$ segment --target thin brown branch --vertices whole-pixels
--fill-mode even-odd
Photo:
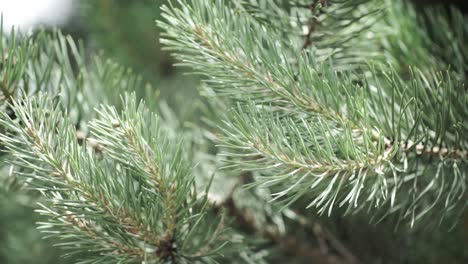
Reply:
[[[312,40],[312,36],[313,34],[317,29],[317,28],[320,24],[321,23],[318,17],[323,13],[323,6],[327,5],[329,1],[327,0],[320,0],[309,5],[309,8],[313,16],[310,21],[308,26],[308,30],[305,36],[305,39],[303,44],[302,47],[303,50],[307,48],[313,44]],[[321,6],[320,9],[316,15],[314,14],[319,5]]]
[[[80,145],[83,145],[86,141],[86,145],[88,146],[97,153],[102,153],[104,147],[100,144],[94,139],[90,138],[87,137],[86,133],[81,130],[77,130],[76,133],[77,140]]]
[[[272,243],[277,247],[290,256],[296,256],[305,259],[311,263],[322,264],[353,264],[358,262],[349,261],[353,258],[343,258],[329,253],[325,253],[316,246],[304,241],[293,235],[280,233],[276,228],[269,226],[258,226],[255,222],[255,218],[252,212],[246,209],[237,206],[234,200],[234,193],[238,187],[244,184],[251,176],[249,172],[246,172],[239,176],[239,182],[230,191],[226,199],[222,203],[214,204],[216,209],[225,209],[230,216],[235,220],[241,230],[242,230],[246,233],[257,234],[261,236]]]
[[[0,100],[3,101],[11,102],[11,101],[13,97],[13,92],[12,92],[8,89],[7,82],[6,76],[4,80],[0,82],[0,92],[1,92],[0,96]]]
[[[410,152],[415,152],[419,156],[430,156],[439,157],[443,159],[460,160],[468,160],[468,151],[460,149],[454,149],[443,147],[436,147],[438,146],[431,147],[427,147],[422,144],[416,144],[412,142],[402,143],[401,147],[402,151],[409,153]]]
[[[334,234],[318,221],[316,220],[312,221],[304,216],[296,212],[294,212],[295,219],[303,228],[307,228],[313,231],[322,241],[324,247],[327,247],[328,244],[345,259],[347,260],[347,263],[360,263],[360,261],[344,244],[340,242],[338,238],[336,238]]]
[[[4,79],[0,81],[0,92],[1,92],[0,96],[0,100],[4,100],[5,101],[10,102],[13,100],[14,94],[15,89],[11,89],[10,84],[9,86],[8,74],[5,74],[3,78]],[[8,50],[4,50],[4,57],[3,59],[0,55],[0,68],[5,67],[4,64],[9,60],[10,54]],[[13,66],[15,66],[17,62],[17,60],[15,56],[13,56],[11,62]]]

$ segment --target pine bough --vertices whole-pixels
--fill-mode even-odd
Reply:
[[[217,96],[208,99],[228,107],[229,111],[219,114],[217,146],[225,170],[239,171],[242,184],[268,191],[269,200],[286,215],[291,214],[291,207],[301,207],[330,215],[338,208],[344,208],[346,215],[364,211],[374,221],[393,218],[399,223],[442,222],[459,218],[468,205],[466,192],[468,163],[468,94],[464,85],[468,68],[468,20],[455,10],[444,12],[430,9],[426,20],[419,19],[413,9],[402,1],[331,0],[305,1],[250,0],[236,1],[178,0],[162,7],[164,20],[157,23],[165,30],[162,42],[178,59],[181,64],[204,76],[207,89]],[[201,193],[186,146],[168,136],[158,117],[132,94],[124,94],[121,101],[112,95],[135,90],[142,98],[141,80],[109,61],[84,62],[82,53],[72,40],[57,33],[51,37],[45,34],[23,38],[18,44],[15,37],[1,39],[1,87],[0,141],[17,176],[24,176],[28,184],[49,199],[38,212],[49,216],[49,222],[39,224],[47,232],[64,240],[60,245],[72,253],[88,251],[96,253],[81,263],[122,262],[156,263],[170,261],[181,263],[212,262],[241,254],[240,262],[259,262],[260,257],[249,250],[238,231],[229,229],[231,215],[245,225],[256,226],[237,212],[231,192],[221,201],[212,201],[208,182]],[[266,230],[263,234],[271,238],[282,234]]]

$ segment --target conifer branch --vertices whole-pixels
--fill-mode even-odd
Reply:
[[[26,127],[16,129],[20,134],[29,136],[23,139],[32,143],[34,147],[31,149],[33,152],[29,159],[43,159],[45,166],[51,167],[50,176],[56,178],[55,182],[60,182],[60,188],[67,192],[72,191],[76,193],[84,199],[83,204],[88,203],[91,207],[95,204],[100,206],[106,210],[110,210],[105,199],[97,199],[89,188],[79,177],[75,176],[70,167],[72,160],[65,160],[57,155],[56,150],[51,149],[52,146],[44,140],[46,138],[53,141],[57,140],[48,135],[41,134],[44,128],[42,126],[39,128],[35,127],[37,121],[30,113],[24,112],[17,112],[20,120],[25,123]],[[101,238],[97,241],[104,241],[117,249],[127,253],[133,254],[142,251],[136,248],[131,249],[119,242],[102,238],[102,234],[98,234],[96,230],[100,227],[91,227],[91,224],[84,220],[80,220],[75,214],[70,214],[67,209],[67,205],[62,208],[67,211],[63,217],[70,223],[82,230],[88,235],[94,238]],[[11,139],[2,135],[1,139],[8,147],[13,148],[16,146],[11,145]],[[124,227],[122,219],[116,218],[114,213],[110,213],[110,211],[105,212],[109,218],[113,218]],[[21,107],[18,103],[14,102],[13,108]],[[52,113],[57,113],[55,108],[49,108]],[[60,123],[56,125],[63,125],[68,129],[67,123]],[[5,125],[5,119],[0,121]],[[67,133],[69,132],[64,131],[57,134]],[[27,162],[26,156],[22,160]],[[46,118],[43,122],[48,122]]]
[[[139,248],[131,248],[126,245],[119,242],[113,240],[105,236],[104,237],[96,232],[96,227],[90,227],[90,223],[88,223],[83,219],[81,219],[72,214],[67,216],[66,214],[65,219],[75,227],[81,230],[85,233],[91,238],[98,240],[103,240],[106,245],[110,248],[112,253],[121,255],[122,254],[136,257],[143,260],[145,255],[145,252]]]
[[[198,10],[191,14],[189,20],[179,28],[160,22],[160,26],[169,29],[161,41],[171,49],[177,50],[176,56],[180,58],[183,65],[191,66],[197,71],[209,77],[207,82],[217,88],[220,95],[228,95],[232,98],[242,101],[254,100],[266,105],[270,104],[277,105],[280,109],[289,110],[293,113],[300,109],[304,114],[324,116],[339,123],[349,122],[342,112],[325,104],[320,104],[313,93],[314,89],[327,89],[335,96],[334,87],[330,87],[329,79],[337,79],[337,75],[326,67],[320,66],[313,59],[299,52],[291,54],[298,67],[308,68],[298,75],[295,68],[288,63],[291,59],[284,54],[279,52],[283,47],[278,47],[277,43],[267,38],[267,35],[273,39],[280,38],[273,32],[266,32],[265,28],[248,18],[240,17],[242,23],[232,20],[234,15],[227,11],[223,16],[223,22],[241,24],[243,28],[229,33],[235,38],[226,38],[224,31],[225,26],[207,14],[201,14],[209,7],[203,6]],[[170,10],[166,7],[162,8],[168,13],[165,15],[168,21],[178,18],[182,20],[188,19],[182,10]],[[200,67],[200,63],[196,63],[191,59],[192,53],[201,61],[204,67]],[[251,58],[252,51],[246,49],[247,46],[258,51],[259,55]],[[257,43],[265,43],[263,51],[256,47]],[[232,85],[236,89],[226,89],[226,83]],[[181,44],[186,42],[191,43],[189,46]],[[204,5],[196,2],[192,4]],[[240,42],[246,44],[241,46]]]
[[[177,209],[174,203],[175,197],[173,190],[177,188],[176,183],[172,183],[167,180],[167,176],[163,176],[164,171],[157,165],[157,158],[147,142],[142,138],[136,135],[141,135],[143,128],[143,118],[136,112],[130,114],[140,118],[136,126],[130,126],[130,120],[121,119],[115,110],[108,108],[100,112],[100,116],[104,119],[91,123],[91,129],[99,145],[103,146],[105,152],[127,164],[137,170],[142,170],[147,174],[149,179],[148,184],[161,194],[162,201],[165,203],[167,211],[163,219],[164,224],[167,228],[166,237],[173,237],[175,232],[177,215]],[[128,105],[132,102],[124,102],[128,109],[136,109],[135,105]],[[152,121],[154,131],[159,130],[157,121]],[[115,143],[117,139],[124,144],[116,148]],[[134,157],[133,162],[125,160],[129,156]],[[158,155],[163,155],[163,153],[158,153]],[[144,109],[141,106],[140,110]]]
[[[12,176],[25,178],[25,184],[45,197],[37,211],[47,218],[39,224],[43,231],[62,240],[57,245],[78,256],[87,251],[82,263],[217,263],[226,261],[260,263],[292,256],[319,263],[360,263],[359,258],[321,224],[296,213],[295,208],[311,208],[310,215],[336,212],[340,207],[345,216],[365,212],[374,223],[390,218],[414,227],[417,222],[440,223],[467,210],[468,176],[468,94],[465,87],[468,56],[466,18],[454,11],[450,13],[428,11],[428,21],[421,21],[405,1],[375,0],[231,0],[177,0],[162,7],[164,19],[157,24],[166,30],[162,42],[186,66],[205,77],[210,94],[224,98],[208,105],[216,111],[210,125],[222,119],[216,138],[218,145],[195,142],[199,135],[185,128],[183,134],[173,131],[132,94],[125,94],[120,102],[117,96],[126,91],[147,95],[141,79],[129,70],[99,58],[85,59],[82,45],[57,32],[32,36],[4,38],[0,27],[0,139],[2,160],[7,156]],[[211,185],[241,171],[238,182],[219,204],[212,200]],[[316,234],[317,243],[292,232],[300,229]],[[226,171],[215,171],[216,179],[207,180],[196,173],[211,175],[218,167],[220,160]],[[244,186],[252,187],[244,197],[237,197],[237,191]],[[268,247],[260,252],[250,252],[266,240]],[[179,143],[179,137],[189,138],[188,143]],[[190,160],[201,164],[194,169]]]
[[[391,68],[381,67],[377,68],[368,67],[356,73],[338,72],[334,66],[317,63],[313,54],[290,50],[283,42],[274,41],[282,36],[275,28],[250,16],[239,15],[234,8],[221,1],[209,6],[205,1],[180,1],[180,5],[189,8],[162,7],[167,22],[159,24],[167,31],[163,40],[182,62],[208,78],[207,82],[221,95],[228,95],[239,104],[229,115],[224,127],[221,147],[226,149],[225,155],[228,164],[225,168],[236,168],[258,172],[257,184],[263,187],[279,189],[274,194],[276,200],[282,197],[285,207],[312,191],[313,198],[308,207],[317,207],[321,213],[326,211],[330,214],[333,207],[348,204],[348,212],[357,211],[368,206],[383,208],[385,203],[416,215],[423,196],[430,200],[431,208],[443,197],[422,194],[419,198],[402,195],[400,201],[395,194],[417,182],[422,189],[438,184],[441,176],[438,171],[434,176],[425,176],[425,181],[418,181],[420,174],[409,181],[402,176],[412,169],[405,165],[430,153],[407,148],[409,142],[417,142],[424,149],[452,145],[462,153],[466,142],[452,141],[467,127],[457,125],[463,118],[465,99],[455,96],[462,86],[451,80],[450,74],[428,73],[416,70],[409,79],[402,78]],[[356,4],[348,0],[327,6],[335,12],[351,13]],[[356,21],[372,15],[379,17],[378,9],[366,1],[360,1],[366,11],[356,16]],[[450,198],[462,191],[457,188],[446,190]],[[448,170],[451,165],[445,166],[443,154],[436,164]],[[459,112],[452,111],[448,102],[456,102]],[[356,32],[370,27],[364,22]],[[325,30],[332,30],[333,24],[324,25]],[[349,31],[349,39],[359,39]],[[459,180],[444,177],[443,181]],[[253,162],[250,157],[258,157]],[[423,214],[429,211],[421,209]]]
[[[33,171],[22,175],[32,178],[33,186],[42,192],[51,202],[50,206],[46,204],[40,212],[49,215],[51,223],[43,223],[44,228],[53,228],[60,227],[62,233],[50,233],[58,235],[70,234],[71,240],[78,239],[84,248],[95,246],[97,251],[103,253],[96,258],[123,258],[134,261],[161,261],[187,258],[204,259],[214,251],[218,251],[223,247],[215,243],[224,233],[224,223],[217,217],[209,216],[205,197],[197,195],[194,189],[193,179],[186,165],[182,163],[180,151],[168,148],[168,144],[161,139],[136,136],[134,135],[149,135],[148,131],[160,133],[156,126],[138,130],[143,123],[157,125],[157,117],[149,113],[145,117],[141,116],[144,106],[136,107],[136,99],[125,99],[126,113],[136,116],[123,118],[119,115],[105,121],[121,120],[125,128],[132,128],[132,134],[124,133],[129,130],[121,130],[115,135],[107,133],[105,125],[115,129],[111,122],[95,121],[92,127],[94,135],[100,135],[100,142],[104,147],[104,155],[100,157],[95,156],[94,152],[87,151],[86,144],[80,146],[76,137],[76,132],[60,110],[60,106],[42,94],[39,98],[26,98],[20,103],[15,102],[12,106],[19,121],[14,120],[4,113],[0,114],[0,125],[6,127],[11,134],[0,134],[0,140],[17,159],[12,164]],[[113,146],[124,143],[129,145],[121,150],[128,150],[132,156],[126,156],[126,151],[120,152],[124,156],[112,155]],[[158,170],[150,170],[141,164],[145,161]],[[160,185],[151,185],[157,175]],[[144,152],[133,153],[135,145],[140,152],[144,146]],[[116,113],[116,108],[107,108],[110,113]],[[215,223],[219,227],[212,230],[210,223]],[[72,243],[66,242],[59,245],[67,247]],[[132,167],[132,161],[138,161],[137,167]],[[150,145],[141,145],[145,140]],[[70,225],[62,225],[63,220]],[[150,176],[150,172],[159,174]],[[100,114],[106,116],[104,111]],[[202,243],[208,241],[209,245]]]

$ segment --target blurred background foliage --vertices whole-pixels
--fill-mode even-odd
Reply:
[[[0,186],[0,263],[10,264],[29,263],[41,264],[54,263],[69,263],[63,261],[59,258],[63,253],[58,248],[49,246],[51,241],[42,239],[42,234],[36,228],[36,222],[40,221],[41,217],[33,212],[36,200],[25,194],[20,196],[18,193]]]
[[[83,39],[88,54],[101,53],[122,65],[130,67],[147,82],[158,89],[155,98],[145,98],[149,102],[162,99],[170,106],[161,110],[171,109],[180,122],[189,121],[198,123],[201,111],[206,111],[199,106],[204,105],[198,91],[199,82],[196,76],[184,74],[184,68],[174,68],[174,59],[166,52],[162,50],[159,41],[159,30],[154,21],[160,18],[159,6],[167,0],[83,0],[78,2],[73,18],[61,29],[76,38]],[[351,219],[343,219],[336,214],[333,218],[320,219],[333,232],[353,250],[360,253],[364,260],[373,258],[373,263],[461,263],[468,260],[468,216],[463,217],[464,221],[448,234],[445,229],[437,230],[419,230],[409,236],[406,229],[395,231],[383,223],[376,226],[368,226],[368,218],[356,216]],[[22,194],[11,185],[1,183],[0,188],[0,263],[4,264],[45,263],[74,263],[73,259],[64,259],[59,257],[63,252],[50,245],[59,242],[42,238],[34,223],[42,220],[33,211],[38,198],[27,194]],[[447,7],[449,3],[458,5],[466,14],[468,5],[466,0],[437,1],[414,0],[421,6],[440,4]],[[298,230],[302,237],[310,234]],[[311,211],[305,216],[315,218]],[[0,171],[0,175],[7,175],[8,171]],[[438,252],[429,250],[438,247]],[[0,181],[7,181],[0,176]]]
[[[78,3],[76,16],[62,29],[76,37],[84,39],[89,54],[104,52],[104,56],[111,59],[124,66],[129,67],[135,72],[142,76],[145,81],[157,88],[160,95],[171,107],[177,114],[181,115],[185,112],[183,107],[187,105],[183,103],[184,99],[189,98],[195,101],[199,100],[197,89],[197,78],[192,75],[184,75],[183,69],[174,67],[175,60],[167,52],[163,51],[159,39],[159,31],[155,21],[160,18],[160,6],[168,0],[136,0],[132,1],[124,0],[85,0]]]

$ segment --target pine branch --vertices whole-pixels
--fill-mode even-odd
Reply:
[[[430,152],[421,152],[409,144],[423,145],[422,149],[449,148],[456,153],[464,153],[467,141],[459,137],[467,127],[461,124],[466,111],[465,97],[458,96],[463,89],[463,85],[451,79],[451,73],[444,74],[414,70],[409,78],[401,77],[393,69],[376,64],[356,73],[336,72],[334,65],[321,65],[315,62],[312,54],[292,51],[281,42],[276,41],[282,35],[267,24],[258,22],[253,18],[220,1],[209,5],[203,1],[180,1],[181,6],[188,8],[163,7],[164,18],[171,23],[159,23],[167,31],[164,42],[183,62],[208,77],[207,81],[220,95],[228,95],[239,103],[237,108],[229,114],[223,132],[225,136],[220,147],[226,148],[227,168],[256,171],[260,174],[255,184],[273,189],[276,201],[282,198],[285,208],[303,196],[313,195],[308,207],[317,207],[321,213],[326,211],[330,214],[334,207],[348,205],[348,213],[367,208],[384,208],[388,205],[394,213],[398,211],[413,215],[412,220],[419,219],[438,204],[442,206],[443,197],[449,199],[451,205],[461,206],[463,188],[449,187],[443,181],[457,182],[466,178],[462,172],[459,178],[448,178],[437,169],[435,175],[423,175],[435,166],[458,173],[452,162],[447,163],[446,156],[440,154],[438,162],[421,166],[418,160],[425,160]],[[341,5],[328,5],[332,8],[347,10],[353,6],[349,1]],[[444,194],[433,187],[443,184]],[[404,176],[412,173],[418,171],[409,178]],[[327,30],[334,26],[324,25]]]
[[[61,110],[60,105],[42,95],[38,98],[25,99],[20,103],[15,102],[12,106],[20,123],[1,113],[0,124],[8,129],[9,134],[0,134],[0,140],[15,157],[13,165],[31,170],[23,175],[32,178],[31,186],[41,191],[52,204],[45,204],[40,212],[49,216],[50,223],[42,223],[43,228],[49,229],[51,234],[68,240],[58,245],[69,249],[73,243],[80,243],[79,253],[90,247],[99,254],[93,258],[97,260],[115,260],[160,262],[179,259],[210,260],[212,255],[221,250],[230,239],[225,238],[223,218],[209,214],[206,196],[197,195],[189,168],[181,158],[180,150],[170,148],[163,136],[155,138],[153,133],[163,133],[157,128],[158,118],[146,110],[143,105],[138,106],[134,97],[124,99],[125,111],[119,116],[115,108],[104,107],[100,113],[103,119],[94,121],[92,127],[93,135],[99,135],[99,142],[104,148],[102,158],[87,149],[86,143],[80,146],[76,138],[76,132]],[[111,152],[120,144],[126,144],[119,154]],[[122,130],[117,130],[114,120],[120,120]],[[225,240],[219,245],[220,236]],[[117,114],[110,118],[105,114]],[[153,124],[147,128],[142,124]],[[126,133],[131,128],[132,133]]]
[[[135,127],[129,126],[129,121],[120,118],[115,109],[110,108],[104,109],[99,113],[103,120],[91,123],[90,126],[97,141],[104,149],[108,154],[124,163],[136,170],[141,170],[148,175],[148,185],[152,186],[162,194],[162,200],[165,204],[167,209],[166,215],[163,219],[164,225],[167,229],[166,236],[173,238],[176,226],[177,210],[174,201],[177,195],[173,191],[179,187],[176,182],[172,182],[161,174],[165,173],[164,168],[160,168],[155,161],[159,160],[164,153],[152,153],[155,146],[148,145],[141,136],[144,124],[143,120],[151,120],[149,126],[153,125],[149,131],[159,131],[158,125],[156,120],[146,119],[139,114],[145,111],[142,104],[138,109],[135,105],[128,105],[136,102],[125,102],[126,109],[135,109],[137,112],[130,113],[129,116],[136,116],[139,120]],[[121,145],[115,145],[116,138],[124,144]],[[184,188],[179,191],[186,193],[190,191]],[[127,160],[129,156],[134,157],[133,162]],[[151,138],[153,144],[156,143],[157,138]]]
[[[98,225],[95,225],[93,230],[90,223],[84,220],[80,220],[76,217],[81,213],[74,212],[68,207],[73,205],[73,202],[67,202],[66,196],[70,198],[76,194],[80,201],[76,201],[75,204],[82,204],[83,208],[107,205],[107,202],[103,199],[97,199],[94,195],[94,187],[83,182],[83,176],[74,173],[79,169],[73,166],[76,158],[64,154],[67,149],[60,149],[61,145],[52,145],[50,141],[55,141],[52,134],[43,130],[56,126],[60,127],[56,134],[63,136],[64,140],[73,140],[72,133],[69,129],[69,123],[61,121],[57,106],[51,105],[53,104],[45,98],[41,97],[42,102],[38,105],[33,101],[26,102],[26,109],[16,102],[11,106],[16,109],[16,114],[21,121],[25,124],[25,128],[19,127],[14,127],[15,122],[3,114],[0,121],[3,125],[10,128],[18,133],[25,141],[22,146],[15,145],[16,139],[10,138],[6,135],[1,135],[2,142],[12,151],[16,151],[19,159],[15,163],[20,164],[24,162],[41,174],[37,175],[33,174],[30,175],[45,183],[39,189],[44,192],[49,193],[54,205],[62,209],[56,213],[53,211],[43,210],[44,213],[48,212],[56,215],[60,215],[59,221],[66,221],[70,224],[74,225],[84,232],[93,239],[100,238],[90,243],[99,245],[99,243],[107,245],[103,250],[115,250],[128,253],[143,252],[137,248],[126,246],[121,248],[122,242],[106,239],[107,233],[103,236],[102,232],[96,231],[102,228]],[[115,218],[114,214],[106,214],[104,209],[104,218],[114,219],[119,224],[119,219]],[[45,163],[43,168],[33,165],[35,160],[41,160]],[[29,143],[33,145],[29,148],[33,153],[26,152],[30,150],[24,148]],[[76,148],[72,142],[67,142],[72,148]],[[42,174],[49,174],[50,179],[40,175]],[[50,187],[47,183],[55,184],[56,188]],[[38,127],[38,120],[42,121]],[[68,191],[73,194],[67,195]],[[93,215],[91,219],[96,220]],[[61,195],[66,195],[63,199]],[[47,117],[50,113],[51,117]],[[69,156],[64,160],[63,158]],[[110,248],[106,249],[108,245]]]
[[[78,218],[74,215],[66,215],[65,218],[68,222],[73,225],[73,227],[77,228],[85,233],[89,237],[93,239],[99,240],[103,240],[107,247],[112,249],[114,253],[122,254],[135,257],[141,259],[143,259],[145,255],[144,251],[138,248],[131,248],[126,245],[121,243],[105,237],[103,239],[97,231],[96,233],[96,227],[90,227],[91,224],[87,223],[85,220]]]
[[[288,54],[280,52],[286,48],[276,42],[280,37],[247,17],[239,17],[219,3],[217,5],[223,17],[218,17],[214,14],[209,13],[210,8],[202,2],[193,1],[198,9],[187,15],[185,11],[163,7],[166,12],[165,16],[168,21],[179,19],[184,22],[173,25],[160,22],[160,26],[168,30],[161,41],[172,50],[177,50],[176,54],[185,65],[191,66],[197,71],[209,77],[207,81],[210,85],[216,87],[219,94],[226,95],[241,101],[255,100],[266,105],[273,104],[284,110],[299,110],[309,115],[316,115],[325,116],[338,122],[348,122],[339,109],[338,100],[334,97],[342,97],[329,82],[331,79],[336,86],[348,85],[348,82],[342,84],[338,83],[338,75],[329,68],[316,63],[312,56],[307,56],[299,52]],[[315,89],[324,89],[329,92],[332,106],[318,103],[324,98],[317,98],[311,87]],[[292,59],[304,71],[297,72],[296,67],[289,63]],[[242,28],[237,29],[234,25],[240,24]],[[257,43],[264,43],[263,47],[258,47]],[[226,34],[226,28],[233,29]],[[226,39],[226,35],[233,36]],[[201,62],[194,61],[193,57]]]
[[[291,206],[316,208],[320,214],[344,207],[347,215],[366,210],[376,222],[391,217],[414,226],[417,221],[424,219],[441,221],[466,210],[468,169],[468,125],[465,121],[468,111],[468,95],[464,86],[468,50],[465,46],[466,20],[455,12],[453,22],[446,15],[434,12],[428,23],[441,27],[428,34],[416,29],[416,19],[402,2],[357,0],[327,1],[296,0],[292,1],[235,0],[229,1],[180,0],[163,8],[166,21],[158,24],[167,30],[163,41],[181,61],[206,77],[208,85],[226,99],[235,104],[223,117],[220,140],[216,150],[210,149],[210,158],[220,149],[230,172],[241,171],[240,181],[219,205],[209,199],[209,185],[202,194],[197,191],[192,165],[186,158],[204,162],[202,149],[192,155],[192,146],[176,142],[180,134],[169,135],[159,120],[135,95],[126,95],[121,102],[115,97],[123,91],[137,89],[136,93],[145,95],[141,79],[114,63],[97,58],[90,62],[85,62],[81,46],[66,36],[40,34],[34,39],[27,37],[19,46],[15,38],[5,39],[0,31],[0,96],[1,104],[0,121],[0,142],[9,152],[14,175],[27,178],[28,186],[42,193],[47,200],[38,211],[49,218],[39,226],[47,233],[64,240],[59,245],[74,254],[89,251],[97,253],[82,262],[207,263],[239,259],[257,263],[264,252],[250,259],[248,245],[231,248],[225,244],[247,243],[250,237],[227,231],[231,219],[240,231],[257,234],[287,255],[319,263],[359,263],[357,257],[322,226],[290,211]],[[245,185],[262,188],[266,194],[257,203],[271,199],[278,202],[258,212],[238,205],[234,191]],[[312,230],[319,239],[317,246],[280,228],[286,212],[303,228]],[[384,3],[397,8],[383,11]],[[383,58],[388,59],[390,66],[382,65]],[[406,64],[415,64],[408,71]]]

